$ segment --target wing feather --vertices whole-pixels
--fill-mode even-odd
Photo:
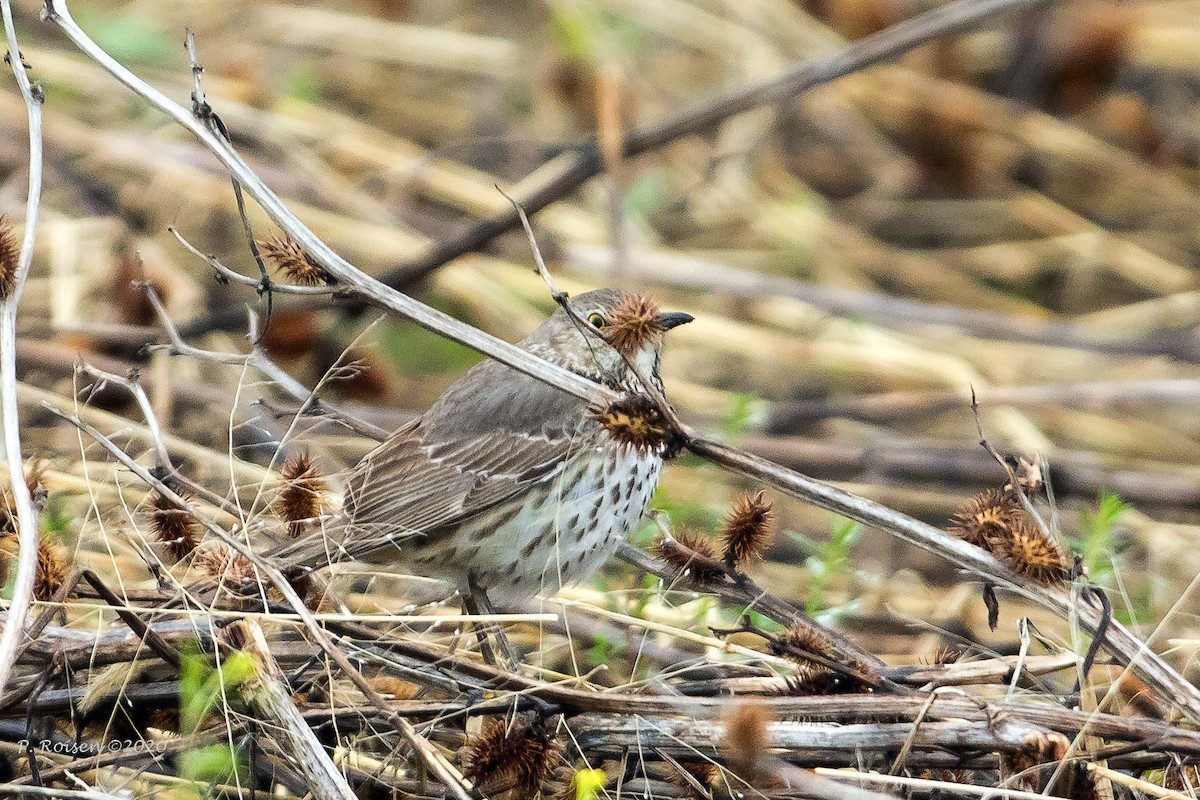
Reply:
[[[590,444],[595,424],[589,420],[584,402],[495,362],[484,362],[449,389],[425,415],[402,428],[363,459],[351,474],[345,504],[351,527],[345,549],[353,557],[378,547],[380,535],[429,535],[452,526],[554,477],[571,457]]]

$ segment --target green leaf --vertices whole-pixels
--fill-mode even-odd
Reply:
[[[240,751],[226,744],[215,744],[210,746],[184,750],[179,756],[180,775],[187,780],[209,783],[225,783],[238,782],[245,777]]]

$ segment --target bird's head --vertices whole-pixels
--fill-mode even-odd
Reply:
[[[570,298],[568,303],[577,319],[573,319],[561,308],[524,341],[525,346],[533,352],[576,372],[613,386],[630,389],[633,378],[625,362],[626,358],[633,360],[646,375],[657,376],[660,350],[667,331],[693,320],[691,315],[680,312],[662,312],[655,301],[646,295],[614,289],[598,289]],[[580,330],[581,323],[592,330]]]

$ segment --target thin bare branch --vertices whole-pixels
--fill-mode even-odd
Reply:
[[[10,288],[0,304],[0,412],[11,493],[15,501],[18,521],[19,555],[8,619],[0,636],[0,695],[4,691],[28,615],[35,578],[39,541],[39,514],[26,483],[21,445],[16,364],[16,332],[18,305],[32,263],[43,178],[43,159],[41,117],[42,90],[31,85],[17,40],[10,0],[0,0],[8,48],[8,59],[27,110],[29,138],[29,174],[24,233],[15,273],[6,283]]]
[[[180,243],[187,250],[207,263],[217,274],[220,279],[251,287],[257,289],[261,288],[261,281],[240,273],[225,265],[213,255],[204,253],[195,247],[173,226],[168,226],[168,230]],[[272,282],[271,291],[282,294],[308,295],[306,296],[320,295],[327,296],[341,291],[339,287],[303,286],[287,284],[279,284]]]

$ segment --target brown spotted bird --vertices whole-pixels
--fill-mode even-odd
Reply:
[[[667,427],[626,362],[626,357],[661,390],[658,361],[666,332],[693,319],[688,313],[662,313],[647,296],[604,288],[568,300],[578,319],[573,319],[561,308],[519,344],[544,359],[629,395],[601,413],[590,409],[587,403],[491,359],[476,366],[450,388],[423,415],[397,430],[353,469],[348,482],[343,523],[280,552],[285,562],[315,565],[320,558],[402,563],[414,573],[443,579],[467,595],[483,589],[492,600],[519,600],[541,593],[551,594],[592,574],[638,524],[655,489],[666,450],[672,445]]]

